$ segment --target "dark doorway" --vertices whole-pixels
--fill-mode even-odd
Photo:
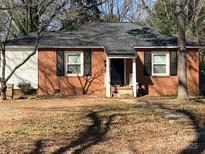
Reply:
[[[204,70],[200,70],[200,95],[205,96],[205,71]]]
[[[111,59],[111,85],[118,86],[124,86],[124,59]]]

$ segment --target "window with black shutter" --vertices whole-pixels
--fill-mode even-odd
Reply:
[[[144,54],[144,75],[147,76],[167,76],[171,75],[172,76],[176,76],[177,74],[177,52],[175,51],[167,52],[169,51],[152,51],[154,52],[149,51],[145,51]]]

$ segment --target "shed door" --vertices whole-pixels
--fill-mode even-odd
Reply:
[[[111,59],[111,85],[120,86],[124,86],[124,59]]]

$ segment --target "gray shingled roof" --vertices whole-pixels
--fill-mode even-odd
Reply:
[[[43,35],[40,40],[39,46],[48,46],[52,47],[57,46],[71,47],[78,46],[103,46],[108,54],[112,55],[117,54],[135,54],[134,47],[142,47],[165,46],[177,46],[177,41],[176,37],[165,35],[155,31],[149,28],[143,28],[132,23],[92,23],[91,25],[83,26],[80,30],[76,31],[68,32],[50,32]],[[24,37],[20,37],[9,41],[8,45],[19,46],[30,46],[34,45],[35,41],[35,37],[34,33]],[[186,45],[192,46],[196,45],[193,43],[189,43]]]

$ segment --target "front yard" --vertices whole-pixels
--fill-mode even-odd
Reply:
[[[170,98],[151,98],[142,98],[137,100],[129,99],[110,99],[91,97],[71,97],[67,98],[33,99],[27,100],[7,101],[0,104],[0,153],[104,153],[149,153],[199,153],[204,151],[205,147],[205,137],[204,133],[205,127],[205,102],[200,99],[193,100],[188,103],[181,104]]]

